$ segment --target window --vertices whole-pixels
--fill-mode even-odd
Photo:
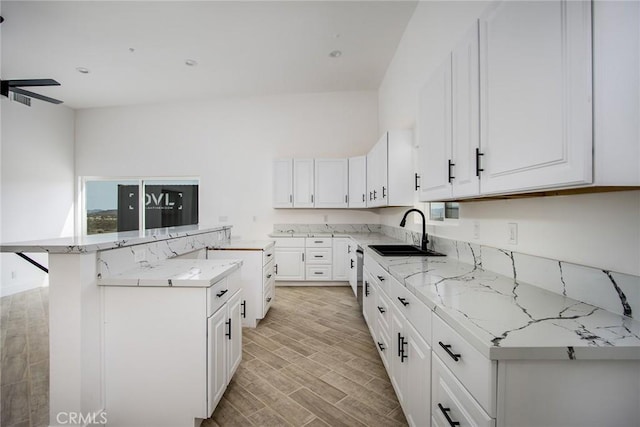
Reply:
[[[85,235],[125,231],[145,230],[156,228],[194,224],[198,224],[199,200],[199,179],[129,179],[85,178],[83,188],[84,208],[82,214],[82,228]]]
[[[455,202],[438,202],[436,203],[430,203],[430,220],[435,221],[444,221],[447,219],[459,219],[459,203]]]

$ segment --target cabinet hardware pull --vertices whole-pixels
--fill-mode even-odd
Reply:
[[[350,268],[353,269],[354,267],[354,260],[352,259],[350,259]]]
[[[387,311],[384,308],[384,307],[379,306],[377,307],[380,313],[384,313]]]
[[[291,203],[293,202],[293,198],[291,194],[289,197],[290,204]]]
[[[419,186],[418,181],[420,177],[421,176],[417,173],[413,174],[415,175],[415,189],[416,191],[420,188],[420,184]]]
[[[479,177],[481,171],[484,171],[484,169],[480,167],[480,156],[483,156],[484,154],[485,153],[480,153],[479,147],[475,149],[476,157],[475,155],[476,163],[476,176]]]
[[[322,275],[325,273],[317,271],[313,273],[315,274],[313,275]]]
[[[314,255],[315,258],[322,258],[325,256],[321,255]]]
[[[385,351],[386,349],[386,348],[383,343],[378,342],[377,344],[381,351]]]
[[[345,195],[345,203],[348,203],[348,195]]]
[[[271,257],[273,254],[274,253],[270,253],[266,254],[267,257]]]
[[[302,256],[302,262],[306,261],[305,260],[305,255],[303,251]]]
[[[347,252],[348,254],[351,253],[351,247],[352,246],[348,245],[348,251]]]
[[[274,264],[274,274],[278,274],[278,265],[276,264]]]
[[[398,300],[404,305],[402,306],[406,306],[410,304],[409,303],[405,298],[398,297]]]
[[[370,292],[369,291],[369,285],[368,281],[365,281],[365,296],[369,296]]]
[[[383,186],[382,189],[382,197],[383,199],[386,198],[386,187]]]
[[[404,345],[409,344],[405,341],[403,336],[399,333],[398,334],[398,355],[401,359],[401,363],[403,363],[405,358],[406,360],[408,357],[405,353]]]
[[[385,280],[384,276],[377,276],[377,277],[380,281],[384,281]]]
[[[451,410],[450,408],[446,408],[444,407],[439,403],[438,402],[438,406],[444,416],[451,427],[459,426],[461,424],[460,423],[451,419],[448,414]]]
[[[376,200],[377,200],[377,192],[375,189],[373,192],[373,199]]]
[[[323,243],[323,241],[321,240],[315,240],[314,243],[319,244]]]
[[[364,193],[362,195],[362,202],[363,202],[367,201],[365,199],[366,197]]]
[[[226,289],[216,294],[216,297],[220,298],[221,297],[226,293],[228,292],[228,289]]]
[[[454,178],[455,180],[455,176],[452,175],[452,167],[455,166],[455,165],[450,158],[448,161],[448,182],[451,183]]]
[[[268,302],[269,302],[273,299],[270,297],[265,300]]]
[[[373,194],[370,190],[369,195],[369,199],[371,202],[372,198],[372,194]]]
[[[241,303],[242,311],[241,309],[241,314],[243,318],[246,318],[246,300],[245,300]]]
[[[462,355],[453,353],[450,349],[451,347],[451,345],[445,344],[441,341],[439,341],[439,344],[447,353],[454,361],[458,362]]]
[[[225,333],[225,337],[226,335],[230,341],[231,339],[231,319],[229,319],[225,322],[228,327],[228,333]]]
[[[272,277],[272,274],[269,274],[266,276],[268,280],[269,279]]]

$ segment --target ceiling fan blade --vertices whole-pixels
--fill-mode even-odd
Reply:
[[[24,87],[45,86],[60,86],[60,83],[55,80],[51,79],[24,79],[22,80],[7,80],[9,87]]]
[[[14,87],[10,87],[10,91],[30,97],[51,103],[56,104],[61,104],[64,102],[59,100],[35,93]]]

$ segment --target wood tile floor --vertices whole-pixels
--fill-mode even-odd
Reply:
[[[202,427],[229,426],[336,426],[406,426],[406,421],[350,287],[276,287],[276,299],[267,316],[255,329],[243,329],[243,361],[212,417],[202,423]],[[38,427],[48,425],[48,395],[49,373],[48,336],[48,288],[40,288],[0,299],[1,362],[0,367],[0,425],[4,427]]]
[[[383,365],[369,333],[354,295],[349,287],[277,287],[275,303],[256,329],[243,329],[243,361],[211,419],[205,420],[203,427],[219,426],[403,426],[407,424]]]

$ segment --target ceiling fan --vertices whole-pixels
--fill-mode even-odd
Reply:
[[[10,92],[28,97],[37,99],[55,104],[60,104],[64,101],[59,100],[22,89],[24,87],[60,86],[60,83],[52,79],[24,79],[22,80],[0,80],[0,95],[7,96],[8,98]]]

